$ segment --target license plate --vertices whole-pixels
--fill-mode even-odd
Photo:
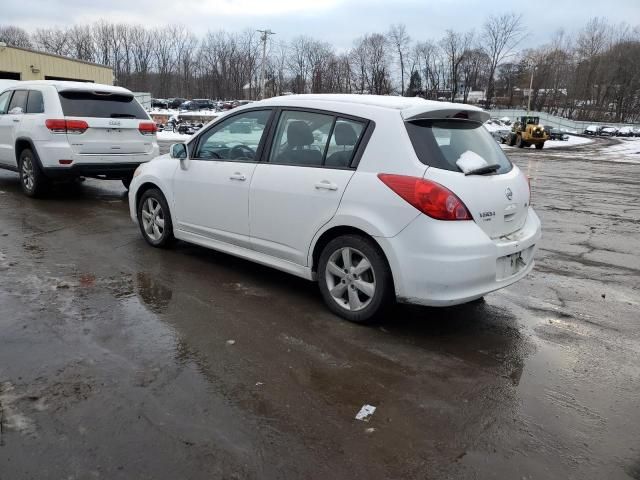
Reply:
[[[523,251],[516,253],[499,258],[497,264],[497,280],[507,278],[516,274],[526,267],[527,263],[523,257]]]

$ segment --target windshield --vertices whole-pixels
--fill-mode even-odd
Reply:
[[[512,169],[512,165],[498,144],[480,122],[465,120],[446,119],[444,120],[419,120],[406,122],[406,127],[415,151],[420,161],[428,166],[458,172],[462,172],[459,161],[473,157],[477,162],[500,166],[495,170],[496,174],[507,173]]]
[[[68,91],[59,94],[64,115],[70,117],[124,118],[139,119],[149,120],[147,114],[137,101],[131,95],[113,94],[101,95],[86,91]]]

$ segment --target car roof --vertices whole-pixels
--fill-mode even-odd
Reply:
[[[301,94],[276,97],[252,103],[251,107],[255,108],[260,105],[303,107],[333,110],[355,115],[366,114],[366,111],[383,110],[399,112],[405,120],[415,120],[423,118],[437,118],[450,117],[462,112],[466,113],[469,118],[483,122],[489,119],[489,114],[477,107],[464,104],[426,100],[418,97],[410,97],[349,94]]]
[[[131,94],[131,91],[123,87],[87,82],[64,81],[50,80],[35,80],[31,81],[19,81],[9,87],[15,89],[44,86],[53,86],[59,91],[94,91],[112,93]]]

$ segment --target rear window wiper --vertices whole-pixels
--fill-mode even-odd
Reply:
[[[128,118],[133,119],[137,118],[136,115],[130,114],[116,113],[112,113],[111,115],[110,113],[110,118]]]
[[[487,165],[465,172],[465,176],[470,175],[480,175],[495,172],[501,168],[501,164],[489,164],[491,165]]]

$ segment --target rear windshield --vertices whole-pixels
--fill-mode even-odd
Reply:
[[[431,120],[418,120],[405,123],[407,130],[415,151],[420,161],[428,166],[458,172],[463,171],[456,162],[462,157],[479,156],[489,165],[497,164],[501,167],[494,173],[499,174],[508,172],[512,169],[512,165],[496,141],[480,122],[466,120],[444,119],[435,119]]]
[[[63,111],[65,116],[80,117],[115,118],[148,119],[146,113],[133,96],[117,94],[98,94],[91,92],[60,92],[60,98]]]

